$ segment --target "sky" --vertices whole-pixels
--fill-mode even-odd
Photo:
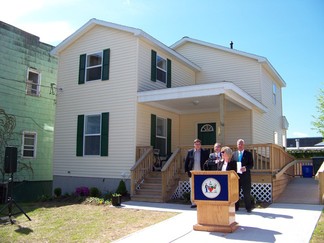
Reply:
[[[324,89],[324,0],[213,0],[90,0],[10,0],[2,1],[0,11],[0,20],[39,37],[40,41],[55,46],[81,27],[88,21],[93,18],[140,29],[168,46],[173,44],[185,36],[207,42],[227,47],[232,40],[234,44],[234,49],[245,52],[265,57],[269,61],[285,82],[287,86],[282,89],[283,105],[283,115],[287,118],[289,125],[287,138],[314,137],[320,137],[321,135],[312,124],[319,115],[317,108],[320,89]]]

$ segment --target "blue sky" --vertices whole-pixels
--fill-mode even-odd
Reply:
[[[38,36],[42,42],[54,45],[58,44],[92,18],[103,20],[141,29],[163,43],[169,46],[185,36],[228,47],[230,42],[234,41],[234,49],[266,57],[281,76],[288,86],[283,89],[283,112],[289,123],[288,138],[321,136],[312,126],[313,116],[318,116],[316,107],[319,90],[324,88],[324,1],[320,0],[206,0],[90,0],[11,0],[1,2],[0,15],[0,20]]]

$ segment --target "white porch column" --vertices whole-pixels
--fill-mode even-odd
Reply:
[[[218,131],[217,142],[220,142],[222,145],[222,147],[225,143],[225,126],[224,122],[225,106],[225,94],[220,94],[219,97],[219,110],[220,124],[218,124]]]

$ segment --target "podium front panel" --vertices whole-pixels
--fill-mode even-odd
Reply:
[[[196,174],[198,175],[194,175],[194,198],[195,200],[216,201],[228,201],[229,199],[228,184],[228,176],[227,174],[215,175],[204,175]]]

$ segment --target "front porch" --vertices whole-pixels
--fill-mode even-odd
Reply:
[[[187,151],[192,147],[188,146],[182,146],[176,149],[170,157],[165,163],[160,171],[153,171],[155,160],[154,152],[152,147],[149,146],[145,147],[137,147],[136,157],[137,161],[131,169],[131,196],[132,200],[158,202],[165,202],[182,197],[183,193],[190,191],[190,188],[187,175],[184,172],[184,161]],[[252,170],[252,195],[257,200],[263,202],[275,202],[285,189],[291,179],[297,176],[301,176],[301,169],[303,164],[311,164],[311,160],[298,161],[281,147],[273,144],[256,144],[252,145],[246,145],[245,149],[251,151],[254,158],[254,167]],[[212,150],[212,146],[204,146],[204,148]],[[234,151],[236,146],[231,146]]]

